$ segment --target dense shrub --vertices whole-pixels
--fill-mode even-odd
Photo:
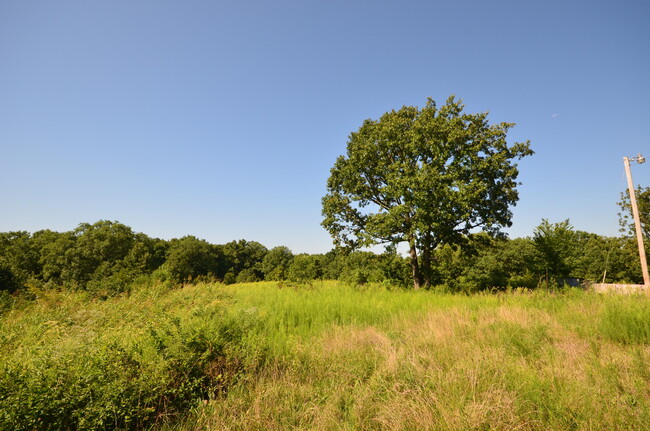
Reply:
[[[17,290],[20,286],[20,284],[13,273],[11,269],[7,266],[0,264],[0,291],[11,292]]]
[[[0,345],[5,357],[0,363],[0,429],[22,430],[43,429],[59,430],[74,429],[144,429],[164,418],[187,409],[199,400],[209,398],[227,390],[235,382],[244,364],[239,347],[244,334],[256,323],[252,314],[229,316],[218,300],[182,313],[177,314],[158,312],[139,322],[134,322],[126,329],[93,326],[84,328],[90,334],[78,333],[72,322],[46,321],[31,327],[32,330],[40,328],[41,334],[33,343],[24,346],[18,351],[7,351],[9,339]],[[119,317],[107,313],[99,321],[109,322]],[[57,341],[61,332],[68,335]]]
[[[267,280],[286,280],[288,275],[288,271],[294,257],[290,249],[281,245],[280,247],[275,247],[268,252],[261,263],[261,269],[264,274],[264,278]]]
[[[200,276],[215,275],[219,269],[220,254],[217,248],[205,241],[192,236],[187,236],[180,239],[176,239],[171,241],[166,261],[164,265],[172,280],[177,283],[181,283],[190,281]]]
[[[260,271],[253,268],[246,268],[239,273],[236,278],[236,282],[241,283],[245,283],[261,281],[263,280],[263,275]]]
[[[167,241],[149,237],[115,221],[99,221],[93,224],[82,223],[74,230],[62,233],[50,231],[0,233],[0,290],[12,292],[24,286],[33,286],[46,289],[86,290],[100,298],[126,293],[135,279],[161,271],[165,274],[165,282],[171,285],[202,281],[221,281],[225,284],[266,280],[305,282],[321,279],[340,280],[354,285],[377,283],[403,287],[413,286],[412,269],[407,258],[393,250],[380,254],[372,252],[339,248],[324,254],[294,256],[287,247],[276,247],[269,251],[259,242],[242,240],[216,245],[192,236]],[[420,264],[424,266],[425,257],[430,265],[427,285],[442,286],[453,292],[470,292],[517,287],[536,288],[542,279],[558,283],[565,278],[577,278],[588,281],[627,282],[638,283],[642,281],[635,240],[631,238],[610,238],[575,230],[567,220],[556,224],[543,219],[531,238],[508,239],[481,233],[471,234],[439,246],[428,256],[420,255]]]
[[[296,282],[302,282],[319,279],[322,277],[323,271],[319,256],[302,254],[295,256],[288,270],[288,280]]]

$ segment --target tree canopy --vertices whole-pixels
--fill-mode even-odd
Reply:
[[[650,238],[650,187],[642,187],[638,185],[635,192],[642,232],[645,238]],[[621,210],[618,214],[621,233],[631,236],[635,236],[635,225],[631,207],[629,190],[626,189],[621,195],[621,200],[617,203]]]
[[[384,114],[377,120],[366,119],[357,132],[351,133],[347,145],[347,154],[337,159],[327,183],[327,195],[322,199],[324,220],[322,224],[334,238],[336,245],[353,248],[378,244],[393,247],[402,242],[408,243],[414,287],[430,284],[432,251],[441,244],[458,242],[476,227],[496,235],[502,227],[511,225],[511,207],[518,199],[517,185],[518,169],[513,160],[533,154],[528,142],[508,144],[505,136],[514,123],[488,124],[487,113],[463,114],[464,105],[452,95],[440,109],[431,98],[423,108],[408,106]]]
[[[551,276],[558,278],[565,278],[570,276],[572,266],[570,262],[571,257],[575,255],[573,250],[577,245],[577,235],[573,227],[570,223],[569,219],[556,223],[551,223],[546,219],[542,219],[541,223],[534,231],[534,235],[533,239],[536,246],[543,256],[544,268]]]

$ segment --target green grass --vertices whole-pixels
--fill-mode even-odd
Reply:
[[[573,290],[553,294],[545,292],[466,296],[384,289],[378,286],[354,288],[329,281],[306,286],[280,286],[276,283],[189,286],[176,290],[142,285],[127,296],[100,301],[77,293],[38,292],[36,302],[15,302],[0,318],[0,429],[258,429],[463,430],[514,429],[530,430],[603,429],[645,429],[650,421],[650,302],[646,296],[604,296]]]
[[[256,343],[262,337],[266,345],[272,349],[275,356],[294,352],[295,344],[306,340],[333,326],[362,325],[381,325],[397,317],[417,314],[434,308],[447,307],[458,301],[462,297],[432,295],[425,292],[416,292],[409,290],[396,290],[392,291],[376,286],[356,288],[333,282],[324,281],[305,286],[278,287],[277,283],[269,282],[242,284],[224,286],[219,289],[233,299],[230,309],[234,312],[248,312],[256,315],[259,321],[263,322],[251,336]]]

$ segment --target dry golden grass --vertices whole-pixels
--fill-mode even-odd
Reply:
[[[485,315],[473,329],[468,326],[464,313],[458,311],[433,313],[418,321],[399,322],[397,336],[392,337],[376,328],[337,328],[313,346],[312,357],[305,364],[261,378],[250,387],[250,404],[237,415],[229,401],[237,397],[213,401],[216,415],[208,418],[207,424],[213,429],[303,429],[326,430],[350,429],[417,430],[442,430],[495,429],[509,430],[561,429],[566,425],[590,430],[589,417],[583,423],[549,422],[535,401],[526,396],[526,391],[536,391],[517,381],[518,375],[532,374],[556,384],[538,390],[562,391],[565,385],[574,385],[585,394],[604,385],[607,373],[595,372],[588,343],[569,333],[553,333],[550,352],[530,361],[521,355],[513,356],[509,348],[496,344],[497,336],[489,330],[493,323],[516,323],[525,328],[538,323],[538,316],[527,315],[521,310],[501,310],[495,315]],[[628,373],[633,362],[627,352],[608,346],[607,355],[598,359],[597,366],[619,368],[621,393],[637,396],[634,374]],[[567,406],[587,401],[633,415],[634,411],[618,399],[602,400],[590,394],[583,399],[566,397]],[[617,424],[603,416],[605,423],[617,429]]]
[[[294,358],[266,368],[239,386],[226,397],[212,401],[181,425],[179,429],[324,430],[541,430],[650,429],[650,347],[643,344],[629,345],[613,342],[597,334],[588,335],[575,329],[581,321],[570,320],[576,310],[568,306],[555,311],[520,302],[473,307],[471,297],[466,303],[414,315],[396,317],[382,325],[355,325],[335,326],[321,334],[298,344]],[[587,319],[597,311],[578,302],[578,319]]]

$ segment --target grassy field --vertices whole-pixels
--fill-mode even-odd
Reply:
[[[650,302],[646,296],[607,296],[572,290],[561,293],[510,293],[467,296],[383,289],[379,287],[355,288],[327,281],[309,286],[282,286],[275,283],[188,286],[177,290],[148,286],[136,288],[130,296],[99,301],[80,294],[37,292],[38,300],[17,303],[1,317],[0,334],[0,429],[144,429],[187,430],[202,429],[445,430],[650,429]]]

